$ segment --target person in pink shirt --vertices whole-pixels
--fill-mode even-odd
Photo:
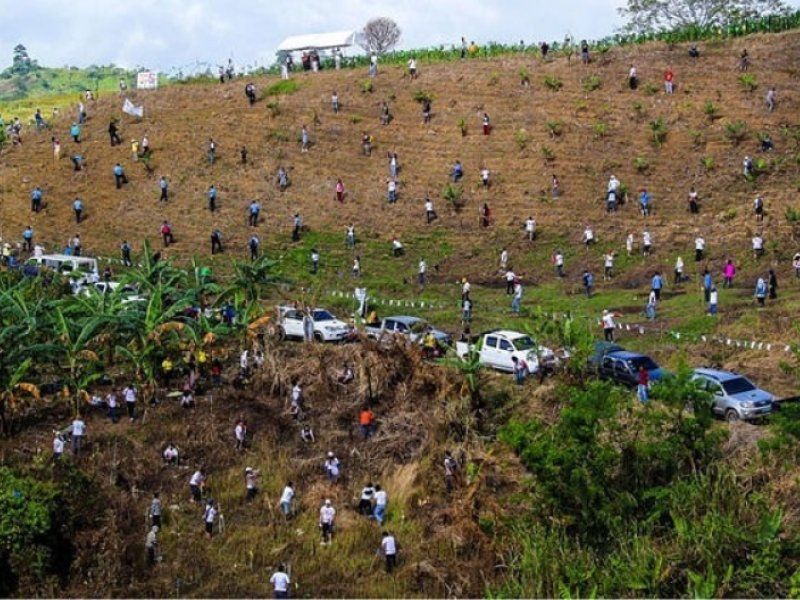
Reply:
[[[340,203],[344,203],[345,192],[345,188],[340,177],[337,181],[335,189],[336,193],[336,198]]]
[[[728,288],[732,287],[732,282],[736,272],[736,268],[731,259],[728,259],[723,269],[724,282],[723,286]]]

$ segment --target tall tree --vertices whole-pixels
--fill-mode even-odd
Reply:
[[[788,6],[780,0],[628,0],[626,6],[618,9],[621,16],[627,19],[625,30],[635,32],[652,32],[664,29],[671,29],[695,26],[699,27],[722,26],[739,19],[779,14],[783,14],[789,11]]]
[[[25,75],[38,66],[36,62],[31,59],[25,46],[21,44],[14,46],[12,64],[11,70],[12,74],[16,74]]]
[[[362,37],[361,45],[366,51],[380,55],[392,49],[398,42],[401,36],[401,30],[395,21],[386,17],[378,17],[367,22],[362,31]]]

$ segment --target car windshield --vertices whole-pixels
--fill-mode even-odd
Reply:
[[[315,310],[313,313],[313,320],[317,322],[322,321],[327,321],[334,320],[335,317],[325,310]]]
[[[657,370],[659,367],[651,358],[644,356],[637,357],[631,358],[627,361],[632,370],[637,371],[643,366],[647,371]]]
[[[529,336],[526,335],[513,339],[513,344],[517,350],[528,350],[532,349],[536,346],[534,342]]]
[[[726,393],[730,395],[734,395],[755,390],[756,388],[752,383],[743,377],[739,377],[721,383],[722,386]]]

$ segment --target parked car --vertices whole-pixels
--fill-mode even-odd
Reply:
[[[122,304],[126,304],[134,302],[145,302],[147,299],[143,296],[139,295],[136,287],[130,284],[122,286],[120,283],[111,281],[96,281],[94,282],[86,282],[76,285],[73,290],[74,295],[80,295],[87,296],[93,293],[105,294],[116,293],[120,295]]]
[[[623,351],[623,347],[613,342],[601,341],[597,341],[594,345],[594,350],[588,359],[588,366],[593,371],[598,371],[602,362],[603,357],[607,354],[614,352]]]
[[[404,336],[416,343],[421,343],[426,333],[431,332],[439,343],[448,346],[452,344],[452,340],[449,334],[432,327],[428,322],[421,318],[412,316],[393,316],[382,319],[380,324],[371,326],[367,325],[364,330],[368,337],[375,339],[379,339],[387,335],[399,335]]]
[[[513,357],[523,360],[527,363],[529,373],[537,373],[541,362],[547,361],[552,363],[559,362],[551,349],[538,345],[529,335],[511,330],[492,330],[481,335],[477,344],[469,344],[465,342],[456,342],[456,349],[457,355],[464,360],[473,348],[479,348],[479,360],[481,364],[503,371],[513,372]]]
[[[770,393],[757,387],[744,376],[728,371],[703,368],[694,369],[693,379],[700,381],[705,389],[713,394],[713,400],[712,409],[714,414],[724,417],[728,422],[755,420],[770,414],[774,409],[775,397]]]
[[[648,371],[650,382],[657,381],[667,375],[667,371],[663,370],[651,357],[634,352],[621,350],[603,353],[598,369],[599,377],[630,387],[635,387],[638,383],[638,375],[641,365]]]
[[[324,342],[341,341],[350,337],[352,333],[352,326],[340,320],[326,310],[317,308],[312,310],[311,314],[314,326],[314,336],[315,340]],[[290,306],[283,306],[279,309],[279,334],[281,338],[293,338],[304,339],[303,320],[303,311]]]

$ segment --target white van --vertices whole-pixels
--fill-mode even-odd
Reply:
[[[96,259],[88,257],[59,254],[44,254],[40,256],[33,256],[28,259],[25,264],[27,266],[42,267],[43,266],[62,274],[69,274],[74,273],[82,275],[89,278],[94,277],[99,278],[98,264]]]

